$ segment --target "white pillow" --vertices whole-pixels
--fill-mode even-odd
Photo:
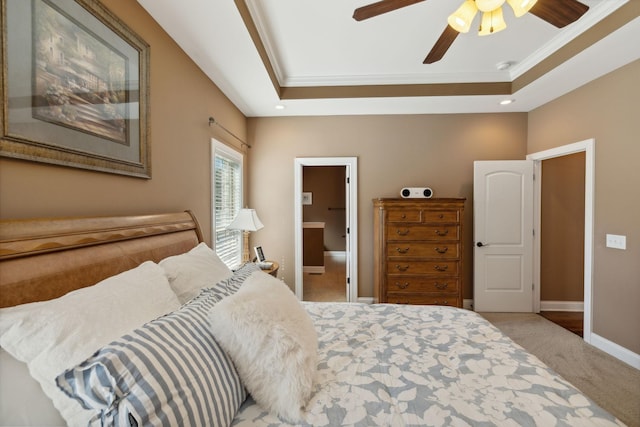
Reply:
[[[285,283],[259,270],[249,276],[237,292],[216,304],[210,312],[211,328],[216,339],[232,359],[247,390],[258,404],[267,410],[290,422],[301,421],[301,410],[309,400],[317,367],[317,335],[312,320]]]
[[[44,393],[40,385],[29,373],[27,365],[11,356],[8,352],[0,347],[0,426],[46,426],[51,427],[56,426],[63,427],[67,425],[53,405],[52,401]]]
[[[222,280],[228,279],[233,273],[220,259],[215,252],[204,243],[201,243],[186,253],[166,258],[159,263],[164,270],[174,291],[177,295],[181,303],[185,303],[197,296],[202,288],[210,287]]]
[[[56,299],[0,309],[0,346],[18,360],[27,363],[31,376],[37,380],[44,391],[69,425],[86,425],[92,413],[83,409],[78,402],[70,398],[57,388],[55,381],[57,375],[92,355],[96,350],[147,322],[179,308],[180,304],[172,290],[161,267],[149,261],[133,269],[109,278],[93,286],[74,291]]]

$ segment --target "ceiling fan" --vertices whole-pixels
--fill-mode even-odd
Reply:
[[[459,9],[449,16],[447,26],[423,62],[425,64],[429,64],[439,61],[445,54],[460,32],[469,32],[473,20],[478,12],[483,12],[479,29],[479,35],[493,34],[506,28],[502,12],[502,7],[506,1],[513,10],[517,18],[528,12],[559,28],[561,28],[578,20],[590,7],[576,0],[464,0]],[[353,17],[357,22],[421,2],[426,0],[383,0],[355,9]]]

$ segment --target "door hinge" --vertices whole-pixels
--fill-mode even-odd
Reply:
[[[346,177],[346,181],[348,185],[350,182],[350,177]]]
[[[532,291],[535,290],[535,285],[536,284],[532,283]]]
[[[347,277],[347,284],[350,284],[350,279],[351,278]]]
[[[347,231],[346,229],[347,234],[350,234],[350,227],[347,227]]]

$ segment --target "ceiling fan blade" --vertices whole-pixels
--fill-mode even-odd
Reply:
[[[589,8],[588,6],[576,0],[538,0],[529,12],[538,17],[559,28],[563,27],[574,22],[586,13]]]
[[[356,21],[360,21],[386,13],[395,10],[417,3],[421,2],[426,0],[383,0],[355,9],[353,17]]]
[[[450,47],[458,35],[460,33],[451,27],[452,26],[447,25],[447,26],[423,62],[423,64],[431,64],[440,60],[444,55]]]

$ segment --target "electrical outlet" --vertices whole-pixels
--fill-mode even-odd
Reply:
[[[626,236],[622,235],[620,235],[606,234],[606,247],[619,249],[626,250]]]

